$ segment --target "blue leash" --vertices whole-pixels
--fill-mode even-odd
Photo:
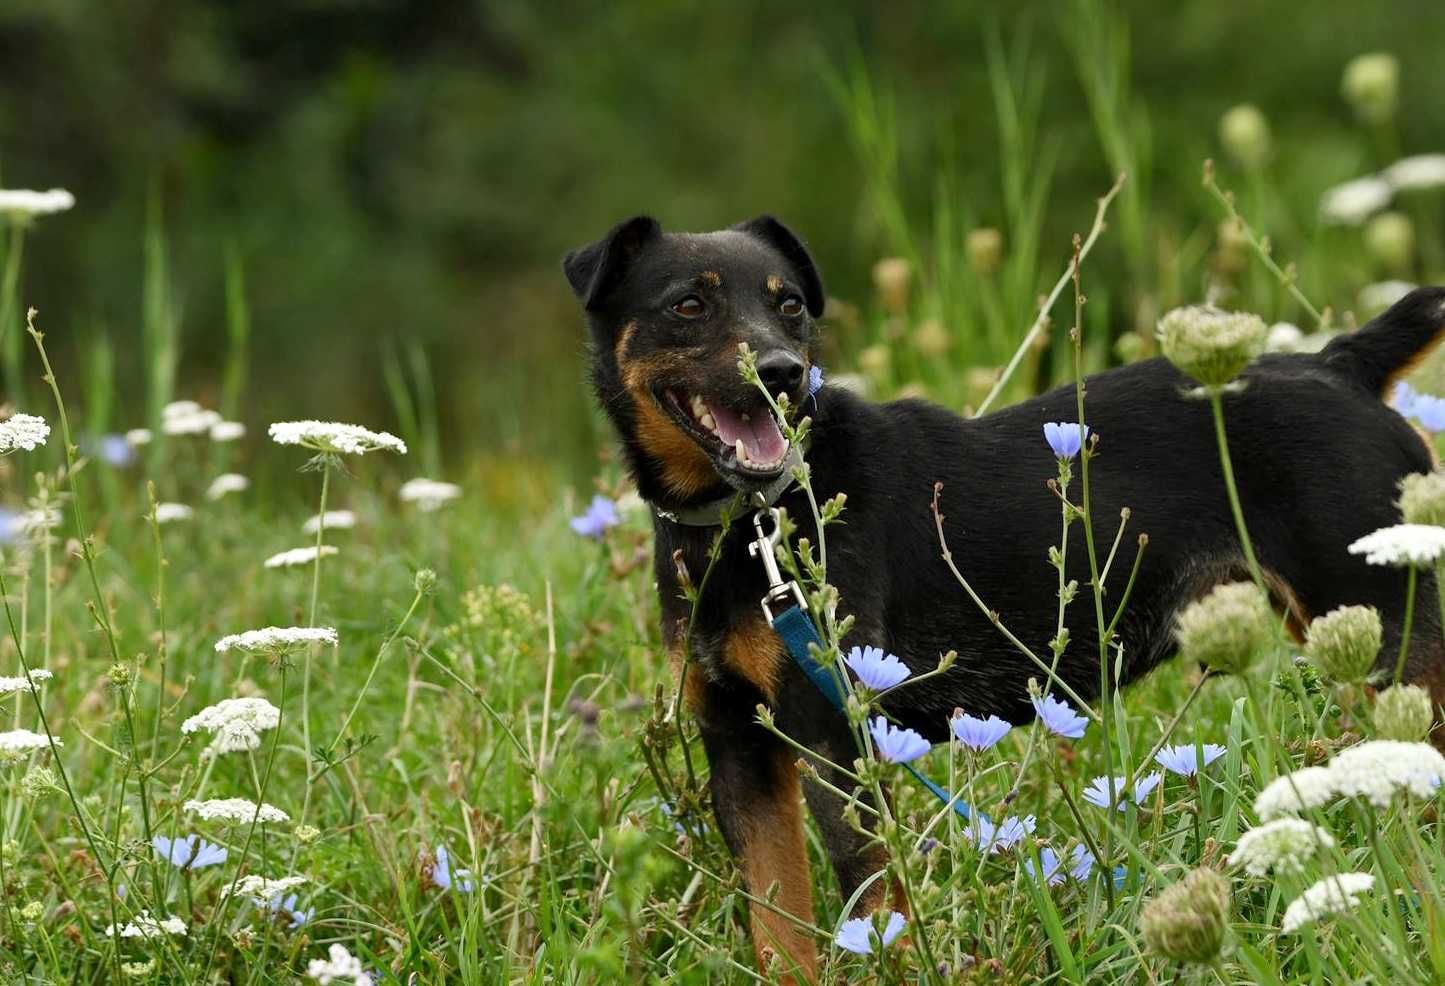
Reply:
[[[763,612],[795,663],[835,709],[841,713],[845,707],[845,698],[839,679],[811,655],[810,644],[822,648],[822,641],[808,613],[801,591],[796,582],[783,580],[777,567],[774,549],[781,535],[777,508],[764,508],[754,514],[754,525],[759,538],[749,545],[749,553],[762,559],[771,586],[762,601]],[[902,764],[905,770],[943,804],[951,806],[956,813],[966,821],[972,819],[973,811],[968,805],[951,797],[947,791],[909,764]],[[771,610],[774,603],[791,599],[792,604],[775,618]],[[763,532],[762,522],[763,515],[770,515],[774,525],[771,535]],[[980,814],[980,820],[987,825],[988,819]]]

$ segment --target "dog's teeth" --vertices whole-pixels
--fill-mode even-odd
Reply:
[[[735,445],[737,460],[740,464],[748,462],[748,455],[742,439],[737,439]]]
[[[742,413],[741,418],[742,422],[747,423],[751,422],[750,415],[746,413]]]
[[[704,411],[699,417],[699,423],[705,428],[710,431],[716,431],[715,421],[710,413]]]
[[[700,418],[707,410],[705,404],[699,396],[695,395],[691,399],[691,408],[695,416]]]

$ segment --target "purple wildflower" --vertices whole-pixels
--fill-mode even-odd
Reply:
[[[861,683],[874,691],[883,691],[899,684],[909,676],[912,671],[893,654],[886,654],[880,647],[853,647],[845,659],[845,663],[854,673]]]
[[[311,908],[302,910],[297,907],[298,899],[297,894],[292,894],[283,898],[279,893],[267,905],[274,915],[284,914],[289,919],[289,927],[293,930],[297,929],[308,923],[314,917],[315,909]]]
[[[1101,808],[1108,808],[1111,802],[1109,778],[1105,776],[1095,777],[1083,794],[1084,801]],[[1136,804],[1142,804],[1162,780],[1162,773],[1153,772],[1136,780],[1133,792],[1133,799]],[[1124,777],[1114,777],[1113,782],[1114,795],[1117,800],[1116,808],[1120,811],[1125,810],[1124,799],[1127,793],[1125,787],[1128,779]]]
[[[1063,870],[1063,860],[1053,848],[1045,846],[1039,849],[1039,865],[1036,869],[1034,859],[1027,860],[1024,867],[1030,876],[1035,876],[1040,872],[1046,885],[1053,886],[1061,884],[1065,878]]]
[[[152,844],[157,854],[178,868],[192,871],[209,866],[226,863],[228,851],[193,834],[180,838],[172,839],[162,835],[155,836],[152,840]]]
[[[995,715],[990,715],[987,720],[964,714],[957,714],[951,720],[952,731],[959,741],[974,751],[982,751],[993,747],[1013,728],[1011,724]]]
[[[883,716],[879,714],[869,726],[879,756],[884,760],[891,763],[907,763],[929,752],[931,744],[914,730],[896,727],[888,723]]]
[[[1077,739],[1083,737],[1088,725],[1088,719],[1079,715],[1066,703],[1049,695],[1042,698],[1032,698],[1032,703],[1039,718],[1050,731],[1064,738]]]
[[[584,513],[571,519],[570,524],[573,531],[579,535],[601,541],[606,530],[618,524],[619,520],[615,502],[601,495],[595,495]]]
[[[889,910],[880,936],[871,916],[851,919],[842,923],[835,938],[835,945],[857,955],[868,955],[874,951],[875,943],[881,940],[882,946],[886,948],[902,933],[907,921],[901,913]]]
[[[467,869],[457,869],[453,875],[448,850],[444,845],[437,845],[435,853],[435,859],[430,875],[434,884],[444,891],[452,890],[455,882],[455,888],[463,893],[470,893],[474,888],[471,871]]]
[[[1165,747],[1159,750],[1154,759],[1161,766],[1173,773],[1186,777],[1193,776],[1223,755],[1227,751],[1224,746],[1216,744],[1202,744],[1202,761],[1199,750],[1193,744],[1181,744]]]
[[[808,396],[815,396],[824,384],[824,372],[820,366],[815,364],[810,367],[809,373]]]
[[[1076,457],[1091,432],[1087,425],[1082,426],[1075,422],[1050,422],[1043,425],[1044,436],[1055,456],[1061,459],[1071,460]]]
[[[1036,818],[1032,815],[1023,817],[1011,816],[996,824],[976,813],[969,822],[965,832],[971,837],[979,851],[983,853],[996,853],[1010,849],[1036,828]]]

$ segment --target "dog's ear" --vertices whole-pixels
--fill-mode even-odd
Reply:
[[[596,242],[569,252],[564,258],[562,264],[563,270],[574,292],[587,311],[594,311],[598,309],[609,291],[624,274],[628,265],[637,255],[646,243],[661,234],[661,226],[650,216],[637,216],[617,224],[606,236]]]
[[[785,225],[773,216],[766,214],[736,225],[732,228],[757,236],[778,250],[795,268],[802,281],[805,303],[810,314],[816,318],[823,313],[825,298],[821,277],[816,264],[803,241]]]

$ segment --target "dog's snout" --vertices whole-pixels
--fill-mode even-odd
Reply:
[[[805,367],[801,358],[788,350],[777,349],[767,353],[760,357],[757,364],[757,369],[762,382],[769,392],[776,395],[781,392],[794,393],[802,383]]]

